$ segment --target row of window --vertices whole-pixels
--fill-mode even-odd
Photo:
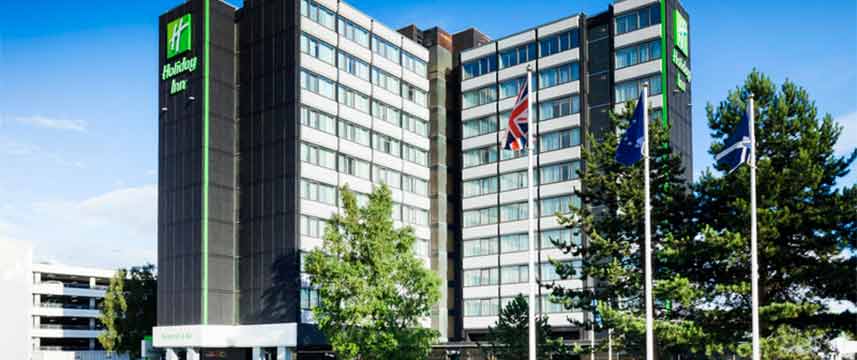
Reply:
[[[514,297],[502,297],[504,298],[472,299],[464,299],[464,316],[470,317],[489,316],[497,316],[500,310],[505,308],[510,302],[514,300]],[[566,310],[562,304],[551,301],[548,295],[544,295],[540,297],[538,312],[543,313],[566,313],[573,312],[576,310]]]
[[[526,81],[526,76],[505,80],[499,84],[499,98],[497,95],[497,89],[492,85],[481,88],[463,92],[462,97],[462,104],[463,108],[468,108],[515,96]],[[542,89],[574,81],[579,80],[579,62],[572,62],[539,71],[537,75],[533,79],[532,88]]]
[[[329,205],[337,206],[341,205],[337,196],[337,190],[335,186],[301,178],[301,198],[307,200],[325,203]],[[426,226],[429,224],[429,214],[427,210],[407,205],[397,203],[393,203],[392,219],[410,224]],[[315,237],[322,237],[325,223],[322,219],[301,215],[301,234],[306,236]],[[369,201],[368,194],[356,193],[357,202],[359,206],[365,206]]]
[[[660,4],[655,4],[650,6],[634,10],[616,17],[615,22],[615,32],[617,35],[633,31],[639,29],[647,27],[651,25],[660,24]]]
[[[388,59],[421,76],[427,76],[427,63],[413,55],[386,41],[381,39],[377,36],[371,36],[371,45],[369,31],[362,27],[342,17],[338,17],[334,12],[319,4],[310,0],[301,0],[301,14],[313,21],[331,30],[335,31],[344,37],[366,48],[371,48],[373,52]]]
[[[661,43],[660,39],[651,41],[642,43],[616,50],[615,55],[615,68],[618,69],[646,62],[661,58]]]
[[[498,237],[490,237],[467,240],[463,240],[463,257],[481,256],[511,253],[526,251],[529,249],[528,233],[520,233],[518,234],[509,234]],[[538,233],[539,245],[539,249],[550,249],[555,247],[552,241],[558,241],[566,244],[581,245],[581,238],[580,231],[576,229],[562,228],[558,229],[545,230]]]
[[[494,224],[500,222],[504,222],[524,220],[528,218],[528,202],[519,202],[478,209],[464,211],[463,216],[463,227],[469,227]],[[536,203],[538,213],[540,217],[554,216],[557,213],[567,213],[571,212],[572,208],[579,208],[581,205],[579,197],[575,195],[563,195],[555,197],[541,199],[537,205]]]
[[[573,29],[568,31],[539,39],[537,42],[532,42],[501,51],[497,54],[488,55],[462,64],[462,79],[465,80],[519,64],[534,60],[538,57],[543,57],[579,47],[580,43],[579,33],[578,29]]]
[[[301,143],[300,152],[302,161],[318,166],[338,171],[345,174],[373,181],[375,183],[383,183],[393,188],[402,189],[420,195],[427,196],[428,190],[428,185],[426,180],[421,179],[375,164],[374,166],[367,161],[355,158],[342,154],[337,155],[335,151],[317,145],[305,143]]]
[[[527,170],[515,172],[465,181],[463,184],[463,195],[465,198],[509,191],[525,188],[528,184],[527,175]],[[543,165],[534,175],[538,184],[543,185],[559,182],[573,180],[579,178],[580,161],[573,161],[548,165]]]
[[[507,160],[526,155],[523,151],[514,151],[506,149],[499,150],[499,146],[495,144],[490,146],[467,150],[463,152],[463,165],[465,168],[493,163],[499,160]],[[541,153],[567,148],[580,145],[581,141],[580,129],[576,127],[575,128],[565,129],[543,134],[537,138],[538,150]]]
[[[507,284],[524,283],[528,281],[528,264],[522,264],[520,265],[506,265],[499,267],[495,267],[463,270],[463,287],[488,286],[502,284]],[[556,268],[550,261],[536,265],[540,268],[540,273],[536,274],[536,279],[540,281],[554,281],[563,279],[556,273]],[[581,259],[565,262],[575,269],[575,276],[568,279],[581,279]]]
[[[626,81],[615,84],[615,98],[616,103],[621,103],[637,99],[642,91],[642,87],[644,83],[648,82],[649,86],[649,96],[661,94],[662,90],[661,75],[659,74],[650,76]]]

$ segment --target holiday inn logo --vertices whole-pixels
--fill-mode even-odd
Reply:
[[[186,14],[172,21],[167,24],[167,57],[168,59],[191,49],[192,33],[191,18],[191,14]]]
[[[688,50],[689,36],[688,25],[687,21],[677,8],[674,12],[675,15],[674,20],[674,30],[675,44],[678,49],[686,56],[688,55]]]

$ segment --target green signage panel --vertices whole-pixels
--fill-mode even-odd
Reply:
[[[687,21],[677,8],[674,11],[674,36],[675,46],[681,51],[683,55],[687,56],[689,53],[688,49],[689,41],[688,25]]]
[[[167,50],[166,54],[168,59],[191,49],[192,37],[191,14],[186,14],[172,21],[167,24]]]

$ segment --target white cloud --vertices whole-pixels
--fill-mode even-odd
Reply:
[[[80,132],[85,132],[88,126],[87,122],[80,120],[76,120],[53,118],[36,115],[37,116],[16,117],[14,120],[19,123],[31,126],[50,129],[75,131]]]
[[[843,131],[834,149],[837,154],[841,156],[843,155],[850,154],[857,146],[857,111],[855,111],[850,113],[844,114],[834,119],[837,123],[843,126]]]
[[[15,156],[29,156],[35,154],[40,151],[39,147],[35,145],[19,142],[14,140],[6,139],[0,139],[0,155]]]
[[[157,188],[154,184],[145,186],[121,188],[78,201],[48,201],[12,208],[0,208],[0,238],[31,240],[34,245],[34,261],[50,260],[74,265],[112,268],[138,265],[148,262],[156,263]]]

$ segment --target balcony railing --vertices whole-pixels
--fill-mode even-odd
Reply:
[[[40,324],[38,328],[43,329],[48,329],[71,330],[88,330],[99,331],[103,329],[92,328],[88,325],[63,324]]]
[[[85,310],[99,310],[95,308],[92,308],[88,305],[80,305],[68,304],[52,302],[44,302],[36,305],[39,307],[46,308],[60,308],[64,309]]]

